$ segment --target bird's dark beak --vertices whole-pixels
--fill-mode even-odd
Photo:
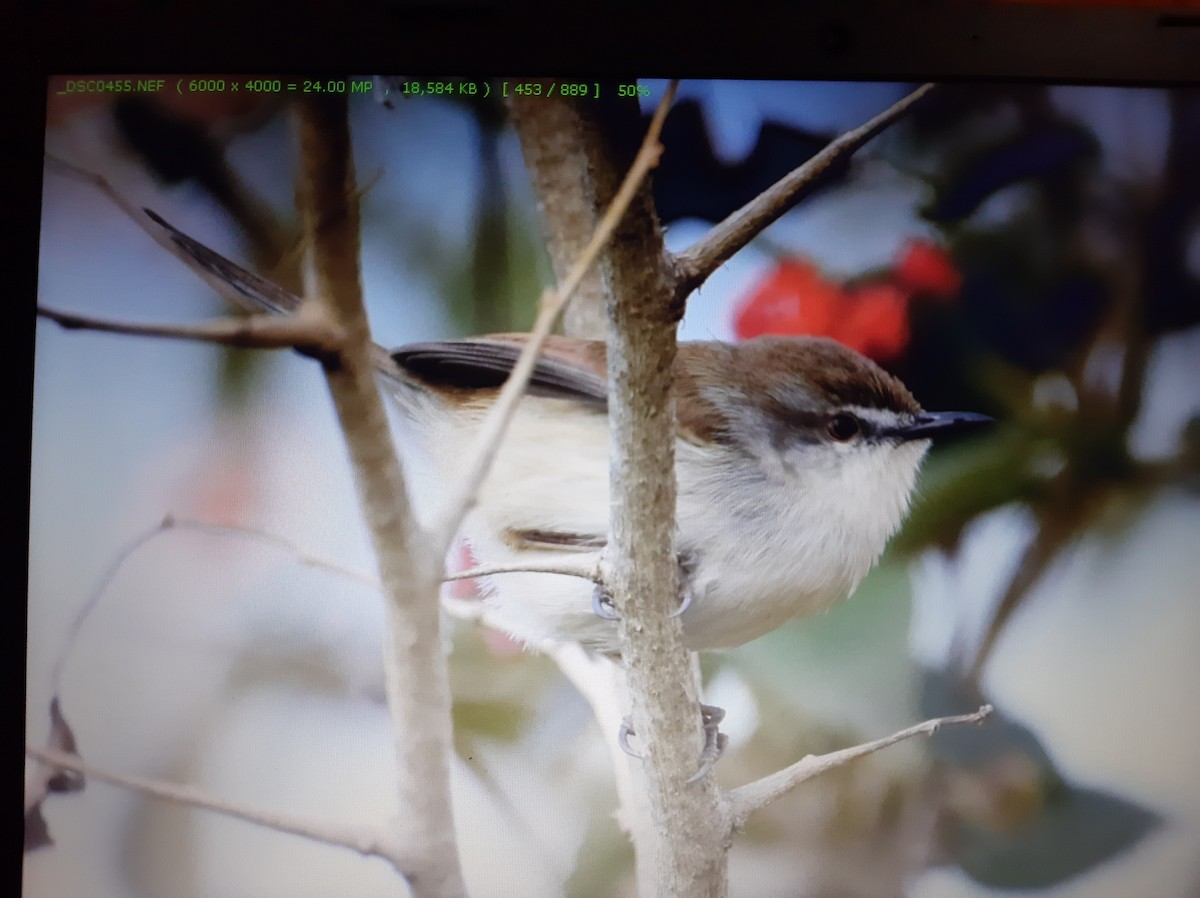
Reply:
[[[984,415],[966,412],[920,412],[910,424],[897,427],[891,432],[902,440],[931,439],[945,435],[962,433],[982,428],[994,423],[994,419]]]

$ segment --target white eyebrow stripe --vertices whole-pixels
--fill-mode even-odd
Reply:
[[[841,410],[855,415],[868,424],[871,431],[885,433],[896,428],[910,424],[914,416],[909,414],[899,413],[890,409],[871,408],[859,406],[846,406]]]

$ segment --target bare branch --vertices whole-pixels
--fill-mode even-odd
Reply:
[[[321,320],[315,312],[303,312],[294,316],[284,317],[263,314],[245,318],[224,317],[197,323],[163,324],[120,322],[38,306],[37,316],[53,321],[66,329],[78,329],[121,334],[203,342],[249,348],[297,348],[306,354],[324,356],[335,356],[341,343],[339,332],[330,322]]]
[[[392,839],[406,847],[404,861],[416,898],[462,898],[465,893],[454,828],[449,771],[452,743],[451,701],[448,672],[439,631],[440,619],[437,597],[445,547],[434,548],[415,520],[375,376],[377,364],[363,304],[359,266],[359,210],[354,176],[345,96],[306,97],[296,105],[300,152],[300,172],[297,192],[304,244],[310,253],[311,293],[346,332],[346,344],[336,366],[326,366],[327,381],[350,456],[358,496],[375,551],[386,601],[388,641],[384,654],[386,692],[392,723],[400,814],[394,818]]]
[[[556,280],[562,283],[594,232],[606,197],[600,180],[611,184],[610,192],[616,189],[624,170],[596,172],[597,154],[588,150],[601,140],[590,106],[594,101],[565,97],[557,93],[553,96],[512,95],[509,99],[510,116],[516,130],[542,218],[542,227]],[[604,340],[607,333],[604,259],[589,271],[571,303],[564,311],[563,332],[570,336]]]
[[[194,519],[183,519],[168,515],[155,531],[174,529],[192,529],[205,532],[247,536],[289,552],[303,565],[324,569],[353,579],[373,589],[381,590],[378,580],[326,558],[314,555],[293,542],[273,534],[242,525],[213,523]],[[443,583],[508,573],[543,573],[577,577],[594,581],[598,579],[598,556],[584,555],[576,559],[555,564],[503,564],[479,566],[467,570],[445,573],[442,577]]]
[[[49,172],[72,178],[97,189],[103,193],[132,220],[145,230],[143,215],[135,206],[118,193],[104,177],[51,154],[47,153],[44,158]],[[148,234],[169,249],[167,245],[147,229]]]
[[[26,745],[26,755],[53,769],[73,771],[94,780],[171,802],[215,812],[256,825],[310,839],[321,843],[350,849],[364,856],[377,856],[392,860],[405,850],[400,846],[386,841],[386,833],[381,827],[358,825],[335,825],[327,821],[250,807],[240,803],[215,797],[198,788],[118,773],[85,763],[77,756],[56,750]]]
[[[697,243],[685,251],[674,256],[677,284],[677,300],[682,300],[709,277],[714,271],[767,227],[811,193],[822,177],[833,165],[844,160],[904,115],[935,88],[936,84],[925,84],[864,124],[839,136],[813,157],[715,226]]]
[[[919,735],[931,735],[943,725],[979,724],[993,712],[992,705],[984,705],[975,713],[931,719],[907,728],[886,737],[819,756],[807,756],[786,768],[756,781],[729,791],[726,795],[735,829],[741,829],[750,815],[803,783],[832,769]]]
[[[639,894],[668,896],[718,896],[727,894],[729,831],[712,777],[691,783],[699,763],[702,741],[698,687],[675,609],[678,605],[677,558],[674,544],[676,499],[673,379],[679,307],[675,300],[674,272],[669,269],[651,193],[645,184],[637,198],[639,214],[625,222],[609,256],[608,343],[607,362],[610,488],[609,536],[603,573],[617,612],[620,653],[628,686],[633,726],[645,754],[642,761],[625,762],[636,785],[632,813]]]
[[[219,294],[231,307],[252,313],[267,312],[274,316],[307,315],[305,300],[277,284],[238,265],[172,225],[149,208],[139,210],[121,195],[102,176],[47,154],[46,159],[49,171],[74,178],[98,189],[158,243],[179,259]],[[378,344],[370,343],[371,362],[379,372],[390,377],[397,377],[397,369],[386,349]],[[340,345],[343,336],[331,323],[320,326],[334,328]],[[328,323],[328,318],[315,314],[320,310],[314,310],[314,319]],[[352,191],[350,197],[358,199],[365,189]]]
[[[125,198],[102,176],[47,153],[45,160],[49,171],[80,181],[97,189],[107,197],[154,241],[184,263],[207,283],[233,307],[252,312],[265,310],[279,313],[296,311],[301,306],[301,299],[274,283],[232,263],[219,254],[180,232],[151,210],[137,207]]]
[[[547,293],[543,298],[535,325],[521,355],[488,413],[478,435],[466,474],[438,517],[433,529],[436,547],[442,555],[448,550],[464,518],[477,500],[477,494],[499,449],[500,442],[528,382],[538,355],[558,317],[613,234],[646,175],[657,163],[663,150],[659,141],[662,125],[675,93],[673,86],[664,94],[636,158],[615,197],[596,229],[588,245],[558,289]]]
[[[117,555],[84,602],[77,611],[68,628],[63,645],[56,658],[51,674],[51,691],[53,695],[60,695],[63,672],[84,624],[99,603],[104,594],[124,565],[138,550],[151,540],[165,531],[169,525],[169,518],[131,540]]]

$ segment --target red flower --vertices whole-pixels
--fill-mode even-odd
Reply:
[[[893,273],[895,282],[913,293],[936,298],[949,298],[957,294],[961,288],[963,277],[943,248],[926,240],[911,239],[904,245]]]
[[[909,339],[907,312],[908,294],[901,288],[886,282],[869,283],[850,290],[823,278],[812,264],[804,260],[784,259],[742,300],[735,314],[734,332],[742,340],[765,334],[828,336],[879,361],[889,360],[901,354]]]
[[[877,361],[889,361],[902,355],[911,337],[908,318],[909,295],[898,286],[885,282],[877,282],[862,285],[845,295],[844,311],[832,336],[841,342]]]
[[[837,310],[840,294],[839,286],[824,281],[811,263],[797,259],[784,259],[741,302],[735,314],[734,331],[741,340],[764,334],[828,334]]]

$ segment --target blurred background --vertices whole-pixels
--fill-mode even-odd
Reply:
[[[731,749],[716,770],[723,786],[740,785],[801,757],[884,735],[928,716],[997,706],[990,724],[899,746],[811,782],[752,819],[730,854],[733,896],[1200,896],[1200,313],[1200,90],[976,84],[943,87],[722,268],[690,299],[680,338],[736,340],[764,333],[821,333],[842,340],[901,376],[926,408],[986,411],[1001,422],[988,434],[937,449],[927,461],[913,513],[882,562],[849,602],[704,662],[707,701],[727,708]],[[392,811],[392,754],[379,659],[382,617],[378,596],[350,576],[303,565],[295,552],[245,534],[177,527],[141,542],[167,515],[251,528],[368,574],[373,563],[320,370],[298,356],[62,330],[43,321],[37,328],[30,553],[28,741],[43,744],[56,690],[86,761],[112,769],[193,784],[251,805],[350,821],[383,821]],[[380,83],[350,106],[363,208],[363,278],[375,339],[385,344],[528,327],[550,267],[519,144],[497,99],[404,96]],[[449,623],[456,720],[455,802],[467,880],[473,896],[633,895],[632,852],[611,817],[617,804],[603,734],[555,665],[493,631]],[[47,151],[103,176],[135,206],[148,206],[194,238],[295,290],[299,282],[290,125],[282,102],[258,94],[81,95],[50,84]],[[25,893],[150,896],[395,895],[396,879],[386,863],[91,783],[82,795],[50,797],[42,809],[53,844],[26,854]],[[845,129],[858,125],[912,89],[900,84],[685,82],[664,131],[665,156],[653,182],[669,248],[682,249]],[[225,313],[221,300],[91,186],[46,170],[38,302],[117,320],[189,321]],[[642,80],[646,96],[610,102],[639,102],[648,118],[666,83]],[[72,624],[127,548],[136,544],[78,627]]]

